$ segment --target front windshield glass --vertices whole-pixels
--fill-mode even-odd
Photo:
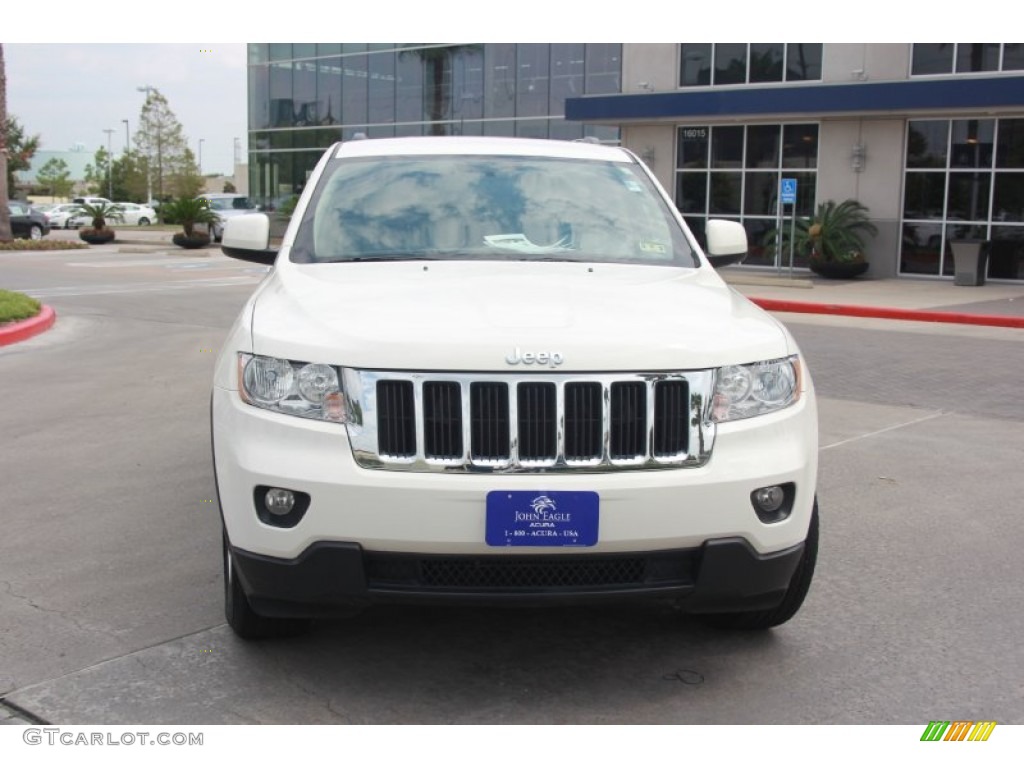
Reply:
[[[542,157],[453,155],[384,157],[334,160],[326,170],[300,228],[290,259],[308,263],[322,262],[433,259],[576,261],[698,266],[680,228],[660,196],[637,164]]]

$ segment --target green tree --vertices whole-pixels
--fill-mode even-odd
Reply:
[[[237,193],[237,190],[235,186],[230,180],[225,180],[223,187],[223,193]]]
[[[113,160],[111,164],[112,180],[112,200],[138,203],[147,202],[147,159],[143,157],[137,152],[132,150]]]
[[[87,164],[84,170],[84,180],[88,185],[88,194],[93,195],[106,195],[108,187],[108,174],[110,163],[110,155],[105,148],[99,147],[94,156],[94,164]]]
[[[39,135],[27,136],[23,127],[15,117],[8,115],[3,123],[4,144],[7,150],[7,159],[6,178],[8,194],[15,190],[15,172],[29,170],[32,158],[39,147],[40,141]]]
[[[36,180],[39,185],[45,188],[51,197],[68,198],[73,190],[74,183],[70,178],[70,170],[66,162],[60,158],[50,158],[39,170],[36,175]]]
[[[205,181],[199,173],[198,166],[194,154],[187,146],[181,158],[170,166],[167,185],[170,193],[177,198],[196,197],[204,190]]]
[[[147,97],[141,111],[134,143],[137,149],[147,160],[151,175],[150,181],[154,195],[161,200],[171,192],[170,177],[181,174],[187,162],[188,143],[180,122],[170,108],[166,99],[157,89],[152,89],[147,92]]]

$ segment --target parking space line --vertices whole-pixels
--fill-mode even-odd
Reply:
[[[948,415],[948,412],[942,411],[898,424],[846,439],[821,447],[820,451],[826,450],[886,433],[892,431],[937,418],[943,416]]]
[[[18,290],[36,298],[53,298],[92,295],[102,295],[182,290],[191,288],[224,287],[239,285],[253,285],[260,282],[260,278],[249,276],[210,278],[171,281],[159,283],[131,283],[116,285],[101,285],[91,286],[87,285]]]

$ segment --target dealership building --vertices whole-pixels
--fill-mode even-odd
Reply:
[[[776,267],[773,255],[761,246],[781,216],[808,216],[822,201],[854,199],[866,206],[879,234],[867,245],[871,276],[953,278],[952,240],[979,240],[988,242],[988,280],[1024,281],[1024,43],[868,44],[759,43],[605,44],[484,44],[453,45],[393,44],[250,44],[249,49],[249,138],[251,195],[264,204],[277,204],[300,191],[324,148],[352,136],[485,135],[572,139],[591,137],[630,148],[650,166],[699,237],[709,217],[735,219],[746,227],[752,246],[748,267]],[[796,203],[779,205],[782,180],[796,181]]]

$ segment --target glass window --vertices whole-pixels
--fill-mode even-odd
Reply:
[[[269,44],[269,61],[283,61],[290,60],[292,58],[292,44]]]
[[[365,126],[368,114],[368,61],[366,55],[350,55],[342,58],[343,80],[342,88],[343,110],[343,119],[346,126],[351,125]]]
[[[787,50],[786,81],[800,81],[821,80],[823,49],[822,44],[808,44],[787,44]]]
[[[393,51],[371,54],[368,58],[368,123],[391,123],[395,122],[396,98],[396,55]]]
[[[700,86],[711,85],[711,59],[712,43],[685,43],[680,46],[680,86]]]
[[[911,74],[916,75],[945,74],[952,71],[954,44],[950,43],[935,43],[925,44],[915,43],[913,46]]]
[[[999,168],[1024,168],[1024,119],[1004,119],[999,121],[999,133],[996,163]]]
[[[421,121],[423,115],[424,69],[422,61],[415,51],[405,50],[398,53],[396,65],[397,71],[396,96],[396,121],[400,123]],[[410,135],[420,135],[421,131],[417,128],[416,132]]]
[[[341,120],[342,96],[342,69],[340,57],[320,59],[317,63],[317,95],[319,106],[321,111],[319,123],[323,125],[337,125]]]
[[[250,130],[270,127],[270,67],[264,64],[249,67],[248,85],[249,95],[248,99],[249,115],[248,123]]]
[[[1003,47],[1002,69],[1005,71],[1024,69],[1024,44],[1005,43]]]
[[[745,185],[743,213],[747,216],[775,216],[777,211],[777,193],[779,177],[777,172],[758,172],[746,173],[744,181]]]
[[[913,168],[946,167],[946,162],[948,147],[949,121],[933,120],[931,121],[909,121],[907,156],[907,166]]]
[[[733,173],[715,172],[710,175],[710,199],[709,214],[714,215],[740,214],[741,208],[743,174],[738,172]]]
[[[729,126],[727,127],[715,127],[713,135],[711,158],[712,158],[711,167],[716,168],[739,168],[743,167],[744,126]]]
[[[999,70],[1000,43],[961,43],[957,45],[956,72],[972,72],[995,71]]]
[[[726,44],[720,43],[715,45],[715,62],[714,85],[740,84],[746,82],[747,69],[746,64],[746,55],[747,45],[734,43]]]
[[[270,66],[270,104],[269,127],[284,127],[293,125],[294,115],[294,102],[292,88],[292,69],[290,63],[275,63]]]
[[[954,120],[910,121],[907,135],[907,164],[904,177],[903,226],[899,273],[950,276],[956,270],[949,240],[963,238],[990,240],[989,278],[1023,280],[1021,244],[1024,237],[1024,120],[960,119]],[[949,152],[939,151],[947,136],[951,138]]]
[[[791,124],[783,126],[783,140],[782,163],[783,168],[815,168],[817,164],[818,144],[818,126],[814,124]]]
[[[991,168],[993,158],[994,120],[957,120],[952,122],[952,134],[950,166],[957,168]]]
[[[293,90],[294,126],[308,126],[318,124],[320,118],[317,97],[317,68],[315,63],[311,61],[293,63]]]
[[[783,43],[751,43],[750,48],[750,60],[749,64],[750,72],[749,81],[753,83],[760,82],[781,82],[783,78],[783,63],[785,47]]]
[[[453,103],[452,110],[453,118],[460,121],[477,120],[483,117],[484,101],[484,65],[482,47],[475,46],[464,46],[454,51],[453,70]],[[462,135],[467,135],[465,129]]]
[[[582,95],[584,83],[584,44],[552,44],[550,55],[550,100],[547,112],[552,115],[564,115],[565,99]]]
[[[746,168],[778,168],[780,155],[780,131],[778,125],[752,125],[747,128],[747,153]]]
[[[679,168],[708,168],[709,137],[711,129],[705,126],[696,127],[682,127],[678,129],[678,156],[677,160]]]
[[[484,55],[485,69],[484,73],[485,93],[484,118],[514,116],[516,87],[515,78],[516,53],[514,44],[492,44],[487,46]],[[503,135],[514,135],[511,132]]]
[[[585,44],[585,93],[590,94],[609,94],[621,92],[621,44]]]
[[[676,202],[677,207],[683,214],[692,212],[702,214],[707,211],[707,193],[708,173],[693,173],[689,172],[679,174],[677,179]]]
[[[549,97],[549,46],[544,44],[518,44],[517,49],[517,79],[516,116],[521,117],[547,115]]]

